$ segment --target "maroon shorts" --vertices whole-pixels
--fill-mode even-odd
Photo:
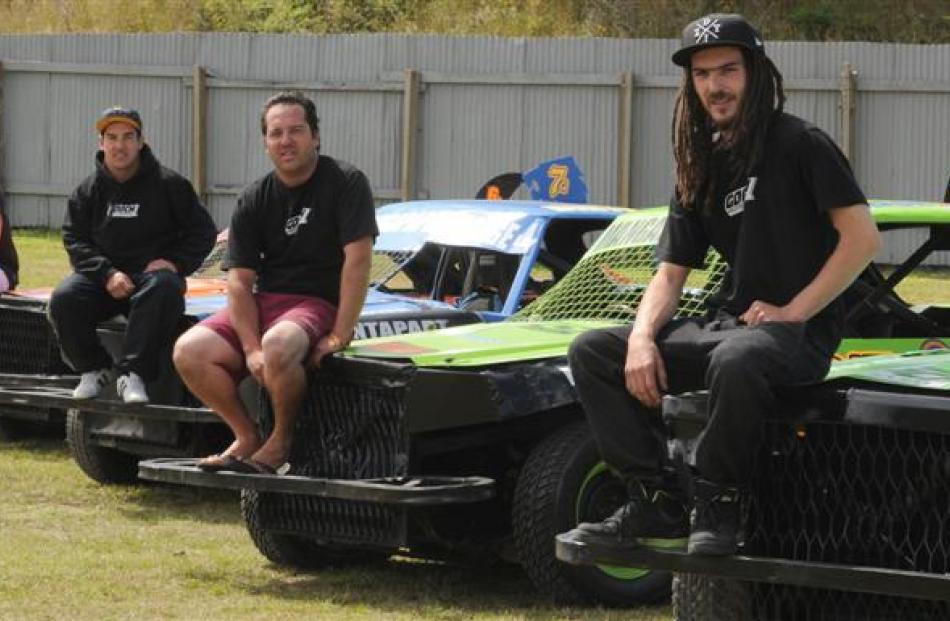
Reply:
[[[330,332],[334,324],[337,308],[326,301],[312,296],[263,292],[257,292],[254,296],[258,308],[260,331],[262,335],[275,324],[282,321],[290,321],[300,326],[306,332],[312,349],[322,336]],[[230,321],[229,309],[225,307],[202,321],[199,325],[209,328],[224,338],[235,350],[243,355],[243,348],[239,338]]]

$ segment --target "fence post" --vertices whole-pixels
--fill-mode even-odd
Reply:
[[[206,150],[207,92],[206,71],[201,65],[193,66],[192,83],[192,181],[195,191],[202,201],[206,203]]]
[[[854,147],[854,117],[856,102],[856,79],[857,73],[850,63],[845,63],[840,76],[839,105],[839,133],[838,140],[839,146],[847,159],[853,163]]]
[[[633,77],[632,72],[622,72],[620,76],[619,93],[618,144],[618,168],[617,172],[618,184],[617,197],[619,206],[631,208],[631,187],[632,139]]]
[[[415,199],[416,159],[417,131],[418,119],[418,105],[420,78],[418,70],[406,69],[404,73],[404,91],[402,115],[403,119],[402,132],[402,155],[400,188],[401,200],[406,201]]]

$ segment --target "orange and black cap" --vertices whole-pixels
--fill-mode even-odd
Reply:
[[[126,123],[132,126],[141,133],[143,128],[143,124],[140,114],[136,110],[120,106],[113,106],[102,111],[95,125],[101,135],[109,125],[116,122]]]

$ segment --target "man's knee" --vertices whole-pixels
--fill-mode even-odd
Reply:
[[[56,322],[68,314],[72,315],[76,312],[77,308],[85,305],[83,301],[84,296],[81,290],[82,283],[77,281],[77,279],[71,276],[62,281],[55,287],[50,296],[47,307],[47,315]]]
[[[714,381],[734,383],[738,386],[743,382],[764,374],[765,368],[762,348],[760,343],[750,339],[736,338],[723,342],[712,351],[708,368],[707,385]]]
[[[185,375],[195,371],[199,372],[209,364],[213,363],[215,358],[222,355],[219,344],[215,342],[212,337],[217,335],[202,326],[193,326],[178,338],[173,348],[172,357],[174,365],[180,374]]]
[[[145,285],[143,289],[149,292],[150,297],[159,298],[172,301],[180,301],[183,306],[184,292],[184,281],[180,276],[168,270],[159,270],[148,273]]]
[[[310,347],[309,337],[302,327],[290,322],[281,322],[272,327],[263,335],[261,343],[266,367],[270,369],[284,369],[301,363],[309,351]]]

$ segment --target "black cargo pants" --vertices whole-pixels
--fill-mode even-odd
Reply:
[[[133,371],[147,381],[155,379],[159,374],[160,356],[163,351],[170,351],[171,342],[176,336],[184,310],[185,281],[180,275],[167,270],[129,274],[136,287],[129,299],[115,300],[102,284],[82,274],[72,273],[56,287],[49,302],[48,315],[59,342],[64,359],[76,372],[80,373],[113,366],[112,358],[99,341],[95,330],[100,323],[120,313],[128,318],[124,344],[116,366],[119,374]]]
[[[767,323],[749,328],[722,311],[713,318],[689,318],[670,321],[659,334],[656,342],[666,365],[670,394],[709,388],[709,421],[697,444],[696,464],[701,476],[723,486],[742,487],[750,479],[754,454],[761,442],[764,418],[774,409],[773,387],[812,383],[821,380],[827,372],[838,341],[837,331],[826,320],[803,323]],[[569,351],[569,363],[580,399],[602,458],[624,477],[658,479],[667,466],[666,436],[658,410],[645,407],[627,391],[623,374],[630,326],[589,331],[576,338]]]

